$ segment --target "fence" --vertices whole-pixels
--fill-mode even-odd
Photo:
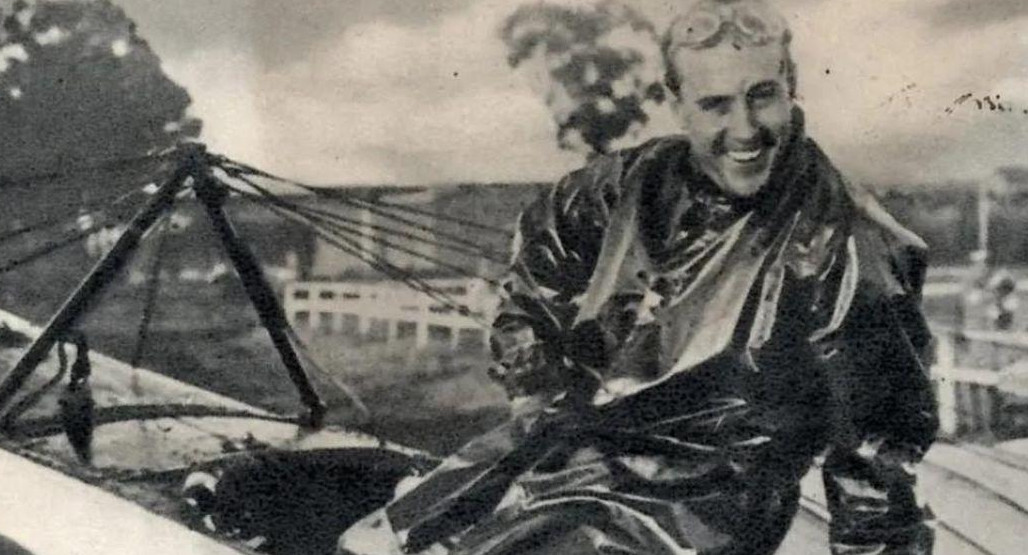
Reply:
[[[488,322],[492,321],[499,297],[486,281],[478,279],[429,279],[426,283],[446,296],[447,303],[435,299],[395,281],[358,282],[354,281],[320,282],[294,282],[286,285],[283,304],[288,320],[298,330],[312,333],[356,335],[364,339],[389,342],[412,337],[417,348],[426,347],[431,340],[448,342],[454,348],[461,344],[471,344],[484,348],[488,343]]]
[[[301,332],[358,336],[366,340],[392,342],[413,337],[416,348],[423,348],[433,341],[447,343],[453,348],[463,344],[483,348],[489,343],[486,323],[493,320],[499,296],[486,281],[474,279],[436,279],[426,281],[434,288],[445,293],[457,306],[444,303],[392,281],[357,282],[293,282],[287,284],[284,293],[284,307],[290,323]],[[931,372],[939,403],[941,432],[944,436],[995,435],[1016,428],[1028,429],[1028,398],[1019,413],[1000,389],[1002,370],[1021,360],[1028,360],[1028,333],[962,330],[952,327],[932,326],[936,342],[936,356]]]
[[[987,435],[1004,435],[1025,427],[1022,416],[1028,399],[1013,405],[1009,402],[1010,395],[1003,392],[1001,387],[1005,372],[1013,363],[1028,359],[1028,334],[1021,332],[1000,332],[943,328],[934,328],[933,332],[936,340],[936,359],[932,369],[932,378],[935,385],[939,404],[941,433],[946,436]]]

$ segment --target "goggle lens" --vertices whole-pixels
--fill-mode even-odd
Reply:
[[[739,7],[723,6],[718,11],[704,7],[684,16],[672,25],[672,45],[691,47],[704,45],[716,37],[728,25],[734,26],[749,44],[762,45],[782,35],[785,31],[785,24],[777,14],[761,4],[752,4]]]

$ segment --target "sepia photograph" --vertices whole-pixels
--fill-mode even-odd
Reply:
[[[1022,555],[1028,520],[1028,1],[1013,0],[0,0],[0,555]]]

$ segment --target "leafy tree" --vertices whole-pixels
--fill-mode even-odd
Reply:
[[[0,188],[4,201],[0,205],[0,269],[52,244],[65,242],[78,230],[75,216],[84,205],[104,209],[131,186],[139,186],[156,177],[157,161],[111,171],[87,171],[93,167],[144,157],[199,134],[200,122],[185,115],[191,100],[187,92],[164,74],[157,56],[137,33],[134,22],[108,0],[48,1],[0,0]],[[63,248],[17,266],[17,271],[0,272],[0,306],[38,320],[48,317],[93,262],[85,248]],[[142,201],[138,195],[118,207],[123,212]],[[32,176],[66,174],[59,178],[27,179]],[[101,222],[106,212],[98,213]]]
[[[99,163],[140,157],[199,134],[200,122],[185,115],[191,100],[187,92],[164,75],[157,56],[136,32],[135,24],[109,0],[17,2],[2,18],[0,48],[0,176],[9,179],[95,165]]]
[[[543,2],[520,7],[506,19],[500,34],[508,49],[508,63],[513,69],[532,64],[543,87],[543,94],[558,126],[557,139],[561,149],[584,150],[592,154],[606,153],[618,139],[636,134],[649,122],[648,106],[663,103],[665,96],[659,64],[659,46],[654,26],[639,13],[613,0],[606,0],[590,8],[564,7]]]

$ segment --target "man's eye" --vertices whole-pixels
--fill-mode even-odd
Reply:
[[[764,106],[778,99],[779,95],[779,88],[774,85],[767,85],[758,87],[749,92],[748,97],[751,104],[758,106]]]
[[[713,112],[721,114],[727,113],[731,104],[731,99],[723,97],[710,97],[706,98],[702,98],[697,102],[701,110],[709,112]]]

